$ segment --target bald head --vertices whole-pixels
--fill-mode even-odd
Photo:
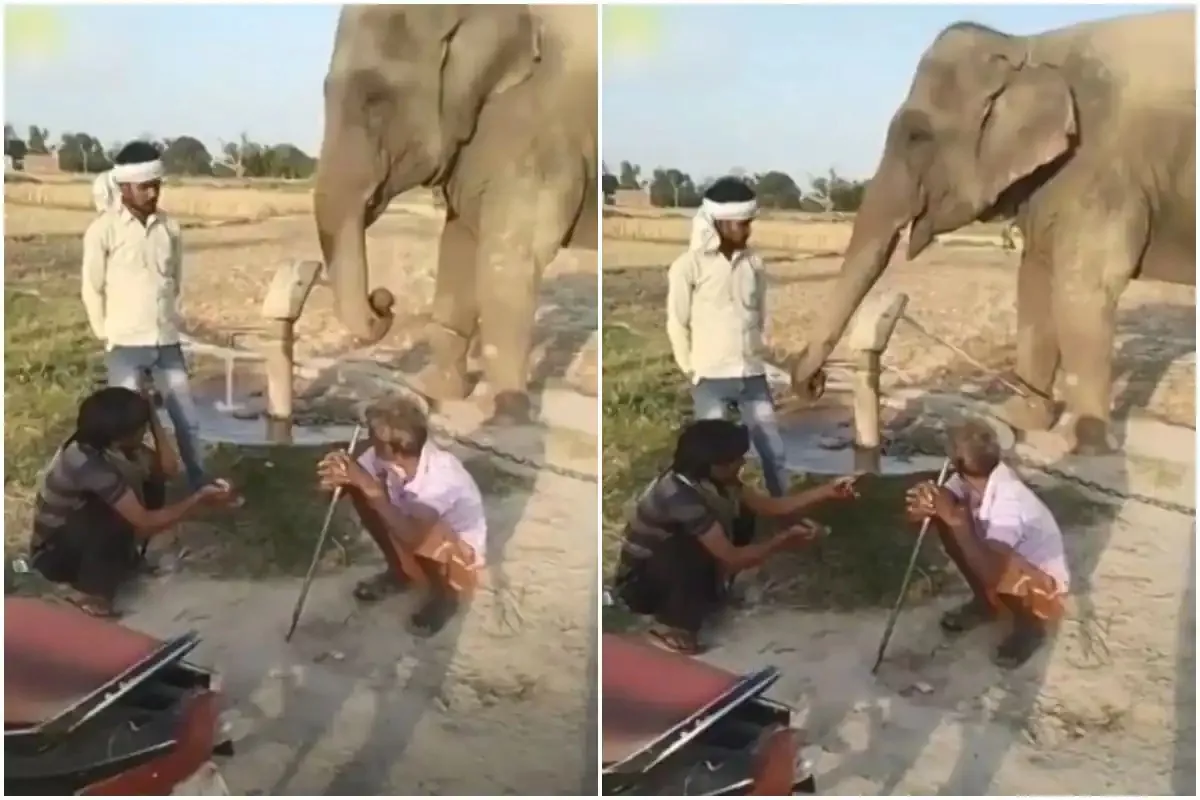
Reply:
[[[950,427],[948,455],[955,464],[955,468],[966,476],[985,478],[1001,463],[1002,449],[997,434],[992,426],[978,419],[968,419]]]

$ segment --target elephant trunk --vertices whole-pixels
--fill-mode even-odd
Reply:
[[[825,305],[826,311],[802,351],[793,358],[791,371],[793,388],[802,397],[808,392],[814,378],[822,368],[866,295],[876,283],[893,255],[903,229],[915,216],[907,202],[913,195],[910,181],[904,168],[886,155],[869,185],[857,214],[850,241],[833,295]]]
[[[332,156],[322,149],[315,189],[314,209],[320,244],[335,298],[335,314],[362,346],[376,343],[387,334],[393,321],[392,307],[395,300],[388,289],[378,288],[368,294],[368,267],[365,238],[366,227],[378,216],[371,204],[372,186],[356,186],[346,173],[337,174],[324,168]]]

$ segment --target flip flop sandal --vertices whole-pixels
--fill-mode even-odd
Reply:
[[[992,617],[991,612],[982,604],[974,599],[948,612],[941,617],[940,626],[946,633],[964,633],[980,626],[990,621]]]
[[[410,634],[422,638],[429,638],[440,632],[458,611],[458,604],[454,599],[437,596],[430,598],[410,619],[408,627]]]
[[[120,615],[113,605],[104,601],[95,598],[79,597],[67,597],[68,602],[84,613],[99,619],[118,619]]]
[[[353,592],[355,599],[364,602],[376,602],[387,596],[402,592],[408,588],[406,583],[399,579],[390,571],[384,571],[357,584]]]
[[[698,655],[701,651],[701,647],[695,637],[681,631],[659,628],[653,628],[647,633],[651,644],[669,652],[690,656]]]
[[[993,658],[993,663],[1004,669],[1016,669],[1025,663],[1040,649],[1046,638],[1044,634],[1034,631],[1018,629],[1014,631],[999,645]]]

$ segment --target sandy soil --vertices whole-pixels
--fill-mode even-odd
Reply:
[[[1195,519],[1128,502],[1110,520],[1067,535],[1103,549],[1089,584],[1095,622],[1085,625],[1074,607],[1054,643],[1018,672],[1003,673],[988,658],[1002,631],[996,628],[977,631],[951,642],[938,631],[937,616],[961,597],[903,611],[877,678],[869,674],[886,622],[886,612],[843,614],[769,610],[729,622],[717,639],[719,646],[705,658],[740,671],[772,663],[784,673],[772,695],[799,708],[812,741],[821,748],[816,768],[822,794],[1030,795],[1195,794]],[[1108,659],[1087,650],[1085,632],[1097,634],[1108,647]]]
[[[428,642],[412,638],[403,628],[417,598],[401,597],[359,609],[350,595],[355,581],[381,568],[374,564],[316,580],[292,643],[283,642],[300,582],[218,581],[181,574],[158,579],[146,586],[127,624],[165,636],[196,628],[205,637],[196,660],[219,667],[230,702],[227,717],[238,751],[220,766],[234,794],[290,795],[471,795],[488,794],[553,795],[595,791],[595,581],[595,485],[541,474],[528,491],[517,491],[488,507],[490,535],[498,546],[489,571],[489,585],[465,617]]]
[[[1053,645],[1019,671],[1006,675],[990,664],[990,652],[1001,630],[981,630],[951,644],[938,631],[937,616],[960,598],[904,611],[877,679],[869,673],[888,615],[884,611],[845,614],[762,608],[730,621],[716,634],[710,660],[738,671],[773,663],[783,671],[773,695],[800,708],[814,743],[821,747],[817,773],[822,794],[1195,794],[1195,515],[1182,515],[1126,500],[1085,529],[1065,531],[1075,579],[1069,615]],[[1119,308],[1117,415],[1155,418],[1186,427],[1130,422],[1126,454],[1090,461],[1061,458],[1052,434],[1024,447],[1024,455],[1082,474],[1118,491],[1135,491],[1195,506],[1195,291],[1190,287],[1136,282],[1126,291]],[[875,290],[909,293],[909,312],[925,327],[996,370],[1012,367],[1017,257],[994,248],[936,245],[913,264],[898,257]],[[835,255],[801,258],[768,251],[770,339],[777,349],[796,348],[816,321],[842,262]],[[947,350],[901,324],[885,356],[885,391],[900,384],[954,391],[963,375],[977,372]],[[604,268],[643,268],[663,270],[682,250],[682,242],[609,239],[604,244]],[[817,251],[832,235],[820,230],[810,244],[794,232],[800,250]]]

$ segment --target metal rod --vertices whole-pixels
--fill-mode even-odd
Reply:
[[[225,393],[226,409],[227,413],[232,413],[233,409],[234,362],[234,357],[231,355],[226,357],[225,362]]]
[[[924,539],[932,523],[931,517],[924,520],[919,531],[903,580],[898,597],[890,613],[871,673],[875,675],[882,662],[905,598],[916,564],[917,559]],[[936,485],[940,488],[946,482],[950,469],[950,461],[947,457],[943,463]]]
[[[290,626],[285,636],[285,641],[289,642],[296,629],[326,541],[334,512],[342,494],[342,487],[337,487],[333,493],[302,588],[293,612]],[[362,424],[356,424],[347,451],[352,457],[362,429]]]

